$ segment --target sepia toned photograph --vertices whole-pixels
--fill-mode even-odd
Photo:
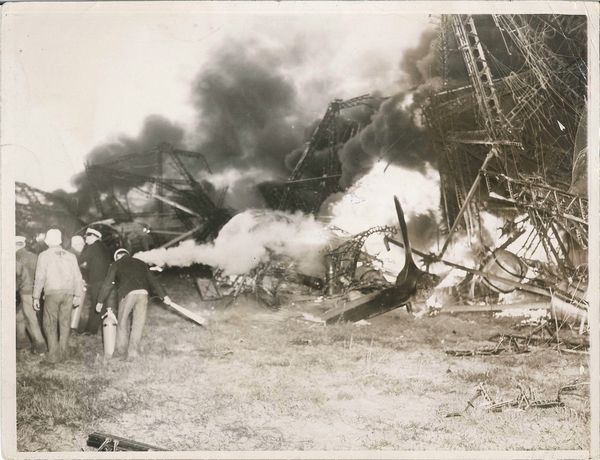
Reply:
[[[542,4],[530,12],[498,1],[461,9],[445,2],[404,5],[400,2],[72,2],[4,4],[1,26],[2,172],[2,449],[4,457],[100,458],[108,452],[157,458],[179,452],[182,458],[241,458],[258,453],[277,458],[353,458],[427,451],[435,458],[454,452],[493,451],[498,456],[561,450],[560,458],[595,458],[598,440],[598,176],[598,4],[589,2]]]

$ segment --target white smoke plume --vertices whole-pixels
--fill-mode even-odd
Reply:
[[[134,256],[146,262],[160,266],[171,266],[186,267],[198,262],[223,270],[224,275],[235,275],[247,273],[261,263],[266,262],[273,256],[289,257],[295,262],[298,271],[308,274],[316,274],[323,271],[322,262],[323,251],[330,239],[326,227],[312,217],[299,213],[291,214],[278,211],[248,210],[233,217],[221,230],[214,242],[199,245],[193,240],[184,241],[176,247],[156,249],[139,253]]]

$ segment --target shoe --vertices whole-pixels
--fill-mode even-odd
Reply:
[[[36,346],[32,349],[32,353],[38,355],[43,356],[47,352],[47,348],[45,345],[41,345]]]
[[[112,360],[123,361],[126,359],[126,354],[115,351],[114,352],[111,356],[111,358]]]

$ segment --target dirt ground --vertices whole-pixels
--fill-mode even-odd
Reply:
[[[587,355],[559,353],[548,347],[531,347],[531,353],[468,357],[449,357],[443,350],[454,348],[469,349],[491,343],[486,340],[496,332],[514,331],[519,318],[494,319],[487,314],[445,315],[416,319],[401,309],[369,320],[369,325],[342,324],[328,327],[301,319],[306,310],[301,303],[272,312],[247,297],[226,308],[201,302],[190,279],[183,276],[161,275],[173,300],[195,311],[212,314],[205,329],[182,318],[167,307],[155,305],[149,309],[141,356],[135,361],[101,362],[101,337],[73,336],[71,360],[51,368],[25,350],[17,353],[17,418],[18,448],[22,451],[70,451],[93,450],[85,445],[87,436],[95,430],[174,450],[345,450],[390,449],[398,450],[449,449],[472,450],[587,449],[589,442],[589,400],[587,395],[564,397],[565,407],[491,412],[473,408],[460,417],[445,417],[450,412],[462,411],[482,381],[497,401],[516,397],[518,383],[531,386],[542,399],[555,399],[559,387],[577,378],[589,380]]]

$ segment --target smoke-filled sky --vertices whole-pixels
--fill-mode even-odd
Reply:
[[[368,11],[351,5],[276,3],[251,4],[137,3],[108,2],[88,4],[10,4],[3,21],[3,106],[11,116],[3,120],[3,153],[14,159],[16,179],[49,191],[58,189],[73,190],[72,177],[82,171],[84,158],[103,158],[120,149],[145,148],[162,139],[190,149],[202,150],[224,175],[229,161],[246,164],[251,172],[281,174],[285,169],[285,155],[304,142],[307,127],[322,116],[330,100],[375,92],[391,96],[403,89],[399,82],[407,77],[400,64],[406,50],[416,46],[423,31],[430,27],[431,19],[425,14],[410,14],[381,5]],[[281,157],[268,158],[269,153],[281,151]]]

